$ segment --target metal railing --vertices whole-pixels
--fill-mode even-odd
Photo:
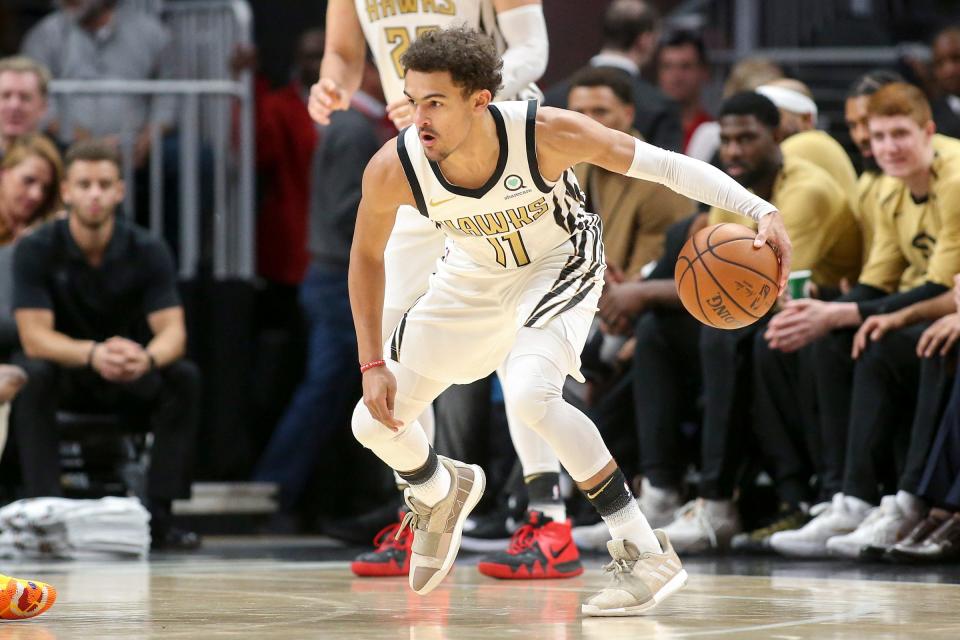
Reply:
[[[177,96],[179,116],[175,133],[179,142],[177,203],[164,202],[164,147],[160,131],[154,131],[148,164],[149,226],[154,233],[162,234],[170,211],[177,208],[177,250],[180,277],[193,278],[199,269],[205,246],[210,246],[213,275],[218,279],[254,277],[255,270],[255,179],[254,100],[251,74],[246,72],[231,80],[228,66],[231,53],[237,45],[252,44],[252,18],[248,4],[241,0],[163,1],[162,14],[174,37],[174,57],[163,62],[174,68],[175,80],[54,80],[50,91],[56,95],[104,95]],[[127,186],[126,210],[135,216],[137,198],[133,150],[135,133],[119,132],[124,161],[123,173]],[[201,184],[201,175],[208,164],[212,174],[211,184]],[[203,210],[202,194],[212,194],[210,211]]]

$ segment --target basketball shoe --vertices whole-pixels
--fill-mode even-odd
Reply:
[[[849,558],[863,558],[867,559],[882,557],[888,549],[907,536],[922,518],[919,510],[910,509],[901,504],[896,494],[882,497],[880,506],[871,510],[865,520],[851,533],[830,538],[825,545],[831,554]]]
[[[52,607],[56,601],[57,593],[54,587],[45,583],[14,578],[0,574],[0,619],[9,620],[18,620],[31,618],[41,615]]]
[[[485,474],[479,466],[467,464],[440,456],[440,462],[451,475],[451,487],[446,497],[430,508],[415,498],[410,487],[404,491],[404,498],[411,511],[404,516],[398,535],[408,527],[413,531],[413,537],[410,558],[409,585],[417,594],[425,595],[437,587],[451,569],[459,550],[464,522],[481,497],[485,486]]]
[[[779,532],[772,535],[769,541],[771,549],[783,555],[798,557],[828,557],[827,541],[831,538],[851,533],[859,527],[866,517],[870,507],[866,502],[837,492],[830,503],[822,503],[812,507],[810,513],[814,518],[801,528],[796,530]]]
[[[654,530],[655,534],[661,545],[661,553],[645,552],[641,553],[633,543],[625,540],[611,540],[607,546],[613,560],[603,569],[611,575],[611,583],[581,606],[582,614],[589,616],[624,616],[643,615],[671,595],[686,585],[687,575],[665,532],[661,530]]]
[[[399,520],[383,528],[373,539],[374,550],[359,554],[351,564],[351,572],[360,577],[385,577],[408,576],[410,566],[410,554],[413,541],[413,536],[409,528],[401,529],[399,524],[407,510],[402,509],[398,512]]]
[[[678,552],[688,554],[700,553],[728,548],[733,537],[742,531],[741,522],[736,504],[728,500],[706,500],[701,498],[689,502],[677,512],[675,519],[663,529],[673,542]]]
[[[478,563],[478,569],[481,574],[500,579],[550,579],[574,577],[583,572],[578,549],[572,538],[570,520],[563,523],[556,522],[539,511],[529,511],[525,522],[513,535],[508,549],[485,557]]]

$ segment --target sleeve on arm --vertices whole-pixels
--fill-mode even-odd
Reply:
[[[949,288],[953,286],[953,276],[960,272],[960,179],[944,184],[937,192],[939,214],[942,219],[935,246],[927,267],[926,280],[931,283],[939,284]]]
[[[827,223],[823,216],[831,215],[831,210],[834,206],[828,192],[819,186],[807,182],[798,184],[793,188],[785,188],[778,201],[785,226],[793,247],[792,268],[796,270],[813,270],[824,257]]]
[[[145,254],[144,258],[146,275],[143,299],[144,311],[147,314],[173,307],[182,306],[177,286],[177,277],[173,259],[167,246],[162,241],[156,240],[145,247]]]
[[[878,210],[873,217],[873,239],[870,253],[859,277],[859,282],[889,294],[897,290],[904,271],[907,267],[908,263],[899,246],[896,230],[891,220],[888,219],[884,211]]]
[[[938,296],[949,290],[946,286],[928,281],[910,290],[870,300],[858,302],[858,308],[863,319],[876,314],[891,313],[906,307]]]
[[[14,255],[13,309],[44,309],[53,310],[53,301],[45,282],[46,252],[29,236],[18,243]]]
[[[499,94],[500,98],[511,98],[528,85],[539,80],[546,69],[549,49],[547,31],[542,5],[537,4],[523,6],[502,12],[497,15],[498,26],[508,47],[502,56],[503,61],[502,78],[503,86]]]

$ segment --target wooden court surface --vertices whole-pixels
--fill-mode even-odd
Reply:
[[[0,640],[151,638],[191,639],[212,638],[360,638],[406,640],[590,639],[594,640],[700,638],[790,639],[867,638],[960,638],[960,584],[767,575],[716,575],[688,562],[689,585],[650,616],[619,619],[582,618],[578,604],[605,582],[599,557],[590,559],[585,575],[571,580],[509,583],[481,577],[469,560],[459,564],[443,586],[424,598],[411,593],[403,579],[354,579],[346,562],[287,559],[227,558],[203,554],[198,556],[168,556],[149,562],[113,562],[1,563],[4,571],[51,582],[60,590],[57,605],[43,617],[28,622],[0,623]],[[828,573],[831,565],[825,564],[810,573]]]

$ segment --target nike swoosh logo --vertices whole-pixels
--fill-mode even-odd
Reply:
[[[552,549],[550,551],[554,559],[556,559],[569,547],[573,540],[567,540],[569,541],[558,550]]]
[[[457,197],[452,195],[452,197],[437,201],[430,199],[429,203],[431,207],[436,207],[451,201]]]
[[[614,478],[612,476],[608,481],[601,486],[598,490],[591,494],[591,493],[587,492],[588,499],[594,499],[612,482]]]

